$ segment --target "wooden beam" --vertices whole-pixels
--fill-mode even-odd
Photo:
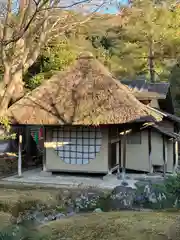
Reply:
[[[152,137],[151,139],[152,135],[151,128],[148,128],[148,152],[149,166],[149,172],[152,173],[153,173],[152,158]]]
[[[120,160],[119,151],[119,147],[120,145],[118,141],[116,144],[116,164],[119,164],[119,158]],[[118,171],[119,174],[121,172],[119,171],[120,169],[119,167],[117,171]]]
[[[112,156],[111,158],[112,153],[111,144],[111,126],[108,130],[108,175],[112,174],[111,166]]]
[[[178,165],[178,141],[176,141],[172,144],[174,144],[174,164],[173,169],[174,167],[173,172],[175,173],[177,169]]]
[[[122,140],[120,139],[122,138],[118,137],[120,138],[112,139],[109,141],[112,145],[112,143],[117,143]]]
[[[122,157],[121,150],[121,140],[118,145],[119,145],[119,156],[118,154],[119,158],[119,162],[118,166],[119,164],[118,173],[120,173],[122,165],[121,162],[121,155]]]
[[[124,131],[123,140],[123,159],[122,174],[122,179],[125,180],[126,166],[126,131]]]
[[[179,164],[179,156],[178,151],[179,153],[178,147],[178,143],[177,139],[173,141],[173,173],[176,173],[177,168]],[[177,123],[174,123],[174,132],[177,134],[179,134],[179,127]]]
[[[163,176],[165,177],[166,176],[167,166],[167,159],[166,152],[166,148],[165,143],[166,145],[165,137],[164,133],[162,136],[163,142],[163,160],[164,164],[163,171]]]
[[[46,149],[45,145],[46,137],[46,130],[44,126],[42,127],[43,129],[43,146],[44,144],[43,149],[43,162],[42,160],[43,164],[43,171],[46,171]]]

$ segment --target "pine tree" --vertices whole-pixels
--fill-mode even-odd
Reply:
[[[162,1],[142,0],[134,0],[130,6],[125,7],[119,16],[121,20],[118,27],[110,29],[110,32],[116,34],[116,38],[113,51],[118,58],[119,68],[117,71],[120,75],[124,74],[126,76],[133,77],[136,75],[145,74],[152,82],[157,81],[167,80],[169,72],[168,64],[171,59],[177,59],[180,51],[180,39],[179,35],[180,21],[180,9],[176,6],[166,2],[166,4]]]

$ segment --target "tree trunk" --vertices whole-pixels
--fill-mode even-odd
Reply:
[[[12,98],[13,103],[15,102],[24,96],[24,88],[23,77],[22,70],[21,70],[17,72],[13,77],[15,84],[13,95],[11,96]]]
[[[4,65],[4,72],[3,81],[0,82],[0,100],[1,100],[5,92],[6,87],[10,81],[10,70],[11,70],[9,65],[7,64],[8,65]]]
[[[4,85],[7,85],[9,83],[10,79],[10,75],[11,67],[10,68],[9,64],[4,64],[4,74],[3,79]]]
[[[22,97],[24,93],[24,88],[22,80],[22,69],[14,74],[9,82],[9,84],[7,85],[1,100],[0,107],[0,116],[3,116],[7,110],[11,101],[15,101]]]
[[[5,91],[0,104],[0,116],[3,116],[8,108],[9,104],[11,100],[11,97],[14,91],[15,87],[15,85],[10,82]]]
[[[154,54],[153,47],[153,43],[152,38],[149,42],[149,68],[150,78],[150,82],[154,83],[155,81],[155,76],[154,61]]]

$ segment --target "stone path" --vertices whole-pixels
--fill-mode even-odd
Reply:
[[[121,185],[122,181],[123,180],[118,180],[114,175],[103,178],[97,177],[83,177],[79,176],[67,175],[59,174],[61,175],[42,176],[41,173],[41,169],[33,169],[35,170],[31,170],[23,172],[23,175],[20,179],[17,175],[8,177],[1,179],[1,183],[14,184],[12,183],[27,185],[42,185],[45,187],[52,187],[59,188],[63,186],[64,187],[74,188],[79,187],[92,187],[104,189],[114,189],[114,187]],[[133,188],[135,188],[134,184],[138,181],[132,179],[128,179],[128,184]]]

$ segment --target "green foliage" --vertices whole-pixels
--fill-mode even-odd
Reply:
[[[8,118],[3,116],[4,117],[0,117],[0,122],[1,126],[3,129],[4,130],[3,134],[0,135],[0,140],[1,140],[15,139],[16,138],[16,134],[14,133],[10,133],[11,128],[10,123]]]
[[[35,89],[37,87],[41,85],[44,79],[44,73],[40,73],[36,75],[31,78],[28,78],[26,82],[26,86],[31,89]]]
[[[0,120],[0,124],[2,124],[6,132],[9,132],[10,130],[10,125],[9,121],[7,117],[1,117]]]
[[[119,68],[116,69],[116,74],[121,76],[133,78],[138,75],[145,74],[148,79],[149,77],[149,56],[150,48],[152,48],[154,70],[156,73],[156,81],[167,81],[169,70],[165,60],[172,58],[177,58],[179,51],[180,41],[177,37],[179,33],[177,26],[180,22],[179,14],[179,10],[175,9],[173,12],[167,7],[160,5],[155,6],[153,1],[147,0],[142,1],[138,0],[134,0],[131,8],[124,8],[124,16],[122,13],[122,24],[118,27],[109,29],[109,37],[114,40],[114,45],[112,51],[114,55],[118,56]]]
[[[65,69],[67,67],[75,60],[76,56],[77,56],[75,51],[68,41],[67,40],[63,40],[65,41],[53,42],[46,48],[44,52],[44,56],[46,60],[44,63],[43,69],[45,72],[54,71],[61,71]]]
[[[0,233],[0,240],[34,240],[32,239],[38,240],[42,240],[47,239],[46,236],[42,235],[42,234],[35,230],[31,229],[21,226],[13,225],[11,225],[3,229]]]
[[[62,71],[68,67],[75,59],[77,55],[76,56],[76,52],[73,47],[68,40],[64,40],[58,39],[58,40],[50,42],[43,50],[37,61],[35,63],[29,70],[27,74],[24,76],[24,80],[27,88],[31,89],[32,90],[39,86],[44,80],[49,78],[57,71]]]
[[[171,91],[173,96],[175,111],[177,115],[180,115],[180,89],[179,91],[180,87],[180,60],[178,59],[177,63],[172,67],[169,81],[170,81],[171,87]]]
[[[138,204],[142,204],[143,207],[153,209],[158,209],[167,210],[167,209],[172,211],[174,209],[180,209],[180,173],[177,174],[177,175],[166,178],[164,184],[152,184],[151,187],[151,192],[150,197],[155,196],[157,201],[153,202],[149,201],[149,198],[145,197],[144,196],[144,186],[137,186],[137,196],[141,197],[142,196],[143,197],[137,200]],[[162,197],[163,195],[166,197]],[[160,196],[161,193],[161,197],[158,196]]]
[[[105,194],[104,192],[104,194],[100,196],[96,204],[96,208],[100,208],[101,209],[105,212],[107,212],[111,210],[111,194],[109,193]]]
[[[167,178],[165,183],[166,189],[166,190],[169,194],[173,196],[179,201],[180,201],[180,174],[179,172],[176,176],[172,176]]]

